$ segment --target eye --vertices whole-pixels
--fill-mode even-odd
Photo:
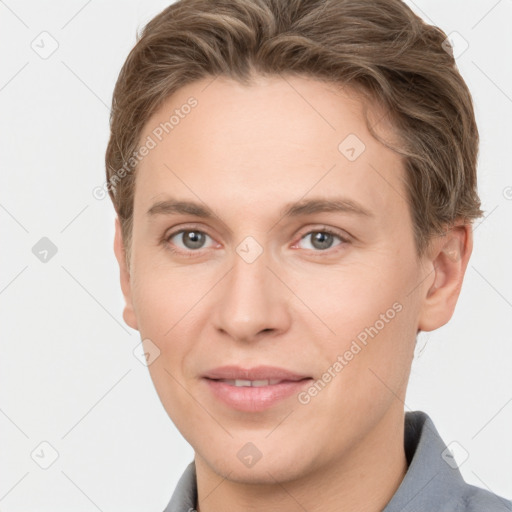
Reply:
[[[199,252],[199,250],[204,248],[205,241],[208,237],[212,241],[211,237],[204,232],[196,229],[183,229],[170,234],[165,237],[168,247],[172,252],[181,253],[188,256],[187,252]],[[178,249],[173,248],[177,245]]]
[[[312,249],[317,252],[321,252],[325,251],[329,249],[333,246],[333,240],[337,238],[341,242],[335,245],[343,245],[350,242],[348,239],[335,231],[328,228],[322,228],[316,230],[310,231],[301,237],[300,241],[307,240],[308,238],[312,239],[310,243],[311,247],[306,247],[306,249]]]
[[[162,241],[167,249],[174,253],[185,256],[194,256],[200,254],[202,249],[209,248],[205,245],[208,239],[212,242],[215,241],[206,233],[198,229],[190,228],[184,228],[166,235]],[[301,236],[300,240],[292,247],[295,248],[303,241],[311,238],[310,247],[301,247],[306,249],[310,249],[316,252],[326,252],[333,247],[334,240],[339,239],[339,243],[334,245],[334,247],[348,244],[350,241],[348,237],[334,230],[327,227],[323,227],[315,230],[312,230]],[[213,242],[210,247],[214,246]]]

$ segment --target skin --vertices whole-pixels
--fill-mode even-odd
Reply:
[[[453,314],[472,247],[472,227],[461,222],[449,227],[445,236],[433,239],[427,255],[416,258],[411,217],[406,199],[402,158],[373,139],[366,129],[358,96],[318,81],[296,77],[259,78],[249,88],[224,78],[200,80],[174,93],[147,122],[141,141],[193,95],[199,103],[139,164],[136,180],[130,266],[125,265],[125,251],[118,219],[114,245],[126,305],[123,316],[126,323],[159,348],[161,354],[148,367],[156,390],[170,418],[195,451],[200,512],[237,510],[328,511],[367,511],[381,511],[397,489],[407,469],[403,445],[404,398],[418,330],[430,331],[444,325]],[[396,302],[403,307],[308,404],[300,404],[295,395],[260,413],[235,411],[214,398],[201,377],[207,370],[229,363],[249,367],[264,364],[278,366],[319,379],[365,328],[374,324]],[[342,196],[360,204],[372,214],[368,216],[345,212],[320,212],[287,219],[280,214],[286,203],[315,197],[330,198]],[[209,206],[217,216],[207,220],[190,214],[147,215],[150,206],[171,196]],[[349,161],[337,147],[352,132],[367,146],[357,160]],[[264,252],[250,264],[235,251],[248,235],[254,238]],[[243,465],[236,453],[249,441],[263,454],[253,467]],[[207,233],[202,244],[194,245],[180,234],[167,238],[183,228]],[[313,236],[325,226],[334,230],[347,241],[334,237],[322,246]],[[391,137],[391,129],[373,105],[378,127]]]

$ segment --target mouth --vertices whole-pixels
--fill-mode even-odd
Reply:
[[[261,412],[291,399],[312,382],[312,377],[299,374],[280,368],[262,366],[250,369],[244,369],[233,366],[226,366],[210,371],[202,378],[216,402],[235,410],[247,412]]]
[[[299,382],[297,381],[290,381],[278,379],[249,380],[237,379],[210,379],[218,382],[222,382],[229,385],[237,387],[258,387],[271,386],[279,384],[283,382]]]

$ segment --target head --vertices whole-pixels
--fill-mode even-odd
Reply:
[[[365,1],[231,0],[212,3],[205,0],[176,1],[147,24],[121,70],[114,93],[106,161],[108,190],[117,214],[114,248],[120,267],[125,321],[159,350],[148,369],[167,413],[202,460],[219,473],[244,482],[294,478],[353,453],[374,433],[400,420],[417,332],[438,329],[452,317],[472,247],[471,222],[482,214],[476,188],[478,137],[471,96],[445,43],[446,35],[438,28],[427,25],[400,1]],[[311,379],[297,395],[257,412],[236,410],[215,398],[204,376],[224,364],[250,368],[266,364],[284,368]],[[256,447],[262,459],[249,469],[237,455],[244,446]]]

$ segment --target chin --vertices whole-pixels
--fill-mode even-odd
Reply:
[[[310,471],[314,471],[313,462],[308,463],[300,446],[289,450],[293,453],[285,453],[282,447],[270,446],[261,450],[258,455],[255,446],[242,445],[242,449],[227,450],[212,456],[205,457],[199,456],[203,463],[207,464],[214,472],[230,481],[242,484],[257,484],[261,485],[270,484],[275,485],[276,481],[282,483],[299,479],[304,476]],[[251,452],[253,457],[251,462],[250,458]],[[233,455],[227,457],[228,453]]]
[[[216,472],[231,481],[242,484],[265,485],[274,485],[278,482],[283,483],[295,480],[301,477],[303,473],[300,467],[297,466],[296,461],[288,461],[284,464],[277,464],[263,463],[261,459],[258,464],[251,468],[244,468],[237,464],[222,464],[222,468],[214,468]]]

